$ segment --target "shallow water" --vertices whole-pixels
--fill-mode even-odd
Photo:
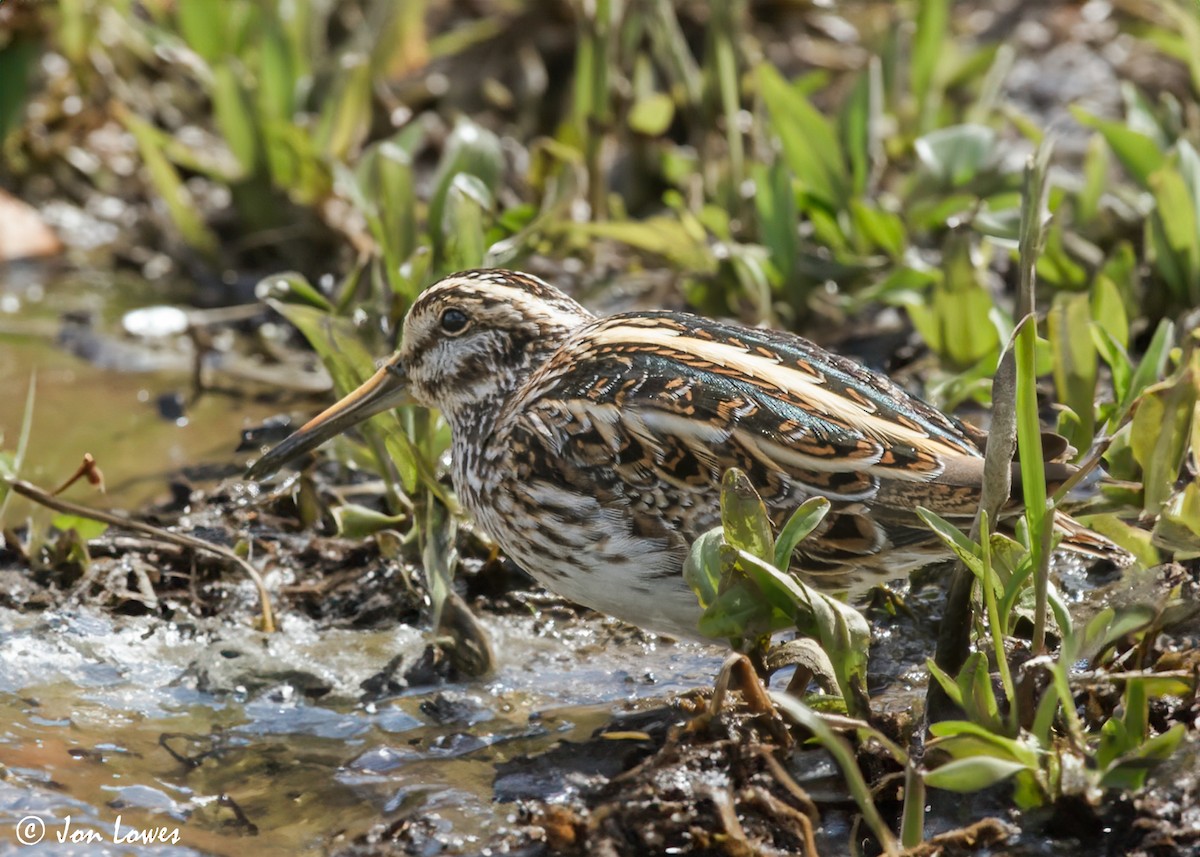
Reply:
[[[58,842],[58,837],[94,831],[110,847],[118,818],[122,835],[162,827],[176,832],[181,851],[154,846],[153,853],[244,854],[251,843],[257,854],[319,854],[386,819],[418,813],[466,845],[502,830],[513,810],[493,797],[496,764],[567,741],[585,739],[614,713],[666,693],[711,683],[723,655],[718,649],[693,644],[615,643],[602,621],[573,624],[565,633],[534,637],[528,621],[489,621],[500,663],[488,680],[437,687],[378,702],[360,702],[359,684],[398,653],[416,658],[425,644],[421,633],[407,627],[371,632],[321,630],[293,616],[270,638],[230,624],[166,623],[146,618],[117,619],[85,609],[36,615],[0,612],[0,799],[0,841],[18,846],[18,824],[31,815],[44,820],[44,845],[19,853],[96,854],[97,843]],[[218,684],[207,663],[247,649],[319,679],[330,689],[314,701],[285,681],[251,692],[200,690]],[[244,815],[221,802],[230,797]]]
[[[184,468],[200,465],[231,466],[242,460],[234,455],[241,431],[289,407],[280,404],[281,392],[245,384],[241,392],[271,395],[228,395],[219,366],[233,355],[211,354],[205,375],[215,389],[196,396],[193,380],[194,343],[178,329],[163,327],[155,335],[135,336],[129,330],[156,333],[125,324],[126,313],[151,303],[170,300],[175,291],[141,282],[107,282],[99,286],[80,279],[43,284],[9,276],[0,279],[0,450],[15,452],[20,436],[30,389],[33,384],[31,430],[22,476],[48,488],[56,487],[76,469],[85,453],[93,454],[107,479],[106,495],[74,489],[71,498],[87,497],[88,504],[133,509],[166,494],[168,477]],[[311,409],[314,403],[291,402],[299,410]]]

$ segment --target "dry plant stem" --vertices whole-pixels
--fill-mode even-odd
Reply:
[[[1016,362],[1011,339],[1001,358],[993,383],[993,420],[985,453],[984,476],[980,506],[973,523],[970,535],[972,540],[979,540],[982,516],[985,511],[989,521],[998,520],[1000,509],[1011,495],[1012,459],[1016,448]],[[955,565],[936,647],[935,663],[949,675],[956,675],[964,664],[969,652],[972,611],[971,600],[976,576],[959,560]],[[949,699],[938,682],[930,682],[927,703],[930,720],[939,721],[957,716]]]
[[[756,852],[739,820],[733,798],[728,789],[717,787],[712,787],[707,790],[709,799],[716,810],[717,819],[720,827],[728,839],[724,844],[727,853],[735,855],[752,855]]]
[[[1012,835],[1012,830],[1005,822],[997,818],[989,817],[976,822],[966,827],[937,835],[929,840],[902,852],[901,857],[933,857],[947,853],[978,853],[987,847],[1000,845]]]
[[[746,655],[734,652],[727,657],[720,671],[709,707],[709,715],[714,717],[718,715],[722,709],[731,684],[735,678],[746,702],[751,711],[758,713],[775,711],[774,705],[766,694],[750,660]]]
[[[813,822],[818,822],[820,818],[818,810],[810,795],[798,784],[774,754],[767,748],[759,747],[759,755],[768,770],[778,783],[789,792],[792,797],[803,809],[804,814]],[[814,846],[812,853],[817,854]]]
[[[78,469],[62,484],[52,492],[50,496],[56,496],[62,493],[82,477],[86,477],[88,482],[99,489],[100,493],[105,493],[103,475],[96,463],[95,458],[89,453],[85,453]]]
[[[1096,670],[1071,674],[1071,681],[1073,686],[1106,688],[1129,681],[1147,679],[1147,673],[1143,671],[1129,671],[1108,673]],[[1184,682],[1195,681],[1198,675],[1192,670],[1156,670],[1151,674],[1155,680],[1177,679]]]
[[[752,786],[742,791],[739,795],[740,802],[757,805],[772,816],[790,819],[800,831],[803,844],[802,857],[821,857],[815,841],[814,821],[810,816],[793,807],[760,786]]]
[[[259,573],[252,565],[229,548],[186,535],[176,533],[120,515],[90,508],[57,498],[30,483],[20,480],[9,480],[11,490],[41,505],[59,512],[99,521],[106,524],[142,533],[156,540],[214,554],[239,566],[253,582],[259,594],[261,614],[262,630],[267,633],[273,633],[276,628],[269,594]]]

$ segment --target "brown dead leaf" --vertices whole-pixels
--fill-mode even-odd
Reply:
[[[62,244],[53,230],[47,225],[33,207],[0,190],[0,262],[54,256],[62,251]]]

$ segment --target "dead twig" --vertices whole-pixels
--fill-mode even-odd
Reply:
[[[963,828],[937,835],[926,841],[902,852],[902,857],[936,857],[949,851],[960,853],[964,851],[973,853],[998,846],[1007,841],[1014,831],[1000,819],[988,817]]]
[[[239,566],[256,587],[260,599],[261,627],[264,632],[273,633],[276,628],[270,597],[260,574],[250,563],[227,547],[211,543],[195,537],[170,531],[114,513],[90,508],[60,499],[28,482],[14,479],[7,482],[12,491],[37,503],[58,512],[99,521],[106,524],[144,534],[155,540],[217,555]]]
[[[746,804],[756,806],[770,818],[778,822],[784,820],[791,821],[794,827],[793,832],[804,844],[803,853],[804,857],[821,857],[816,844],[813,819],[807,814],[791,806],[767,790],[759,786],[751,786],[742,790],[739,796],[740,801]]]

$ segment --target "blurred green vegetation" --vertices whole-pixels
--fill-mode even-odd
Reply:
[[[298,268],[311,278],[351,268],[346,257],[287,256],[322,232],[320,247],[348,246],[364,266],[353,303],[395,320],[427,281],[463,265],[596,260],[616,255],[624,273],[665,269],[697,309],[802,326],[813,311],[845,315],[879,303],[901,307],[955,381],[940,388],[947,402],[987,397],[986,375],[1009,331],[1022,154],[1045,133],[1039,117],[1021,113],[1002,87],[1016,60],[1010,42],[957,39],[949,0],[854,6],[838,24],[853,29],[854,60],[834,69],[766,59],[822,22],[811,9],[723,0],[706,8],[666,2],[506,3],[481,11],[427,1],[226,0],[216,15],[209,0],[66,0],[54,6],[12,4],[0,56],[6,87],[0,111],[6,185],[38,173],[97,129],[117,122],[135,143],[141,196],[166,211],[170,234],[219,268]],[[1130,317],[1152,324],[1200,304],[1200,164],[1185,98],[1194,96],[1200,47],[1194,3],[1179,2],[1128,10],[1115,24],[1167,61],[1186,60],[1191,92],[1148,92],[1123,83],[1124,118],[1102,118],[1076,106],[1073,115],[1096,133],[1082,160],[1051,182],[1052,225],[1038,269],[1048,302],[1074,328],[1095,322],[1125,348]],[[1060,396],[1086,430],[1085,391],[1062,389],[1092,362],[1084,340],[1058,343]],[[110,192],[119,177],[102,159],[85,172],[95,188]],[[47,51],[68,64],[47,75]]]
[[[700,311],[827,335],[844,322],[870,330],[901,313],[930,357],[916,366],[928,396],[943,407],[991,402],[995,370],[1026,310],[1038,314],[1016,339],[1023,467],[1032,469],[1039,419],[1050,418],[1083,458],[1100,458],[1110,478],[1082,510],[1086,522],[1133,552],[1142,566],[1200,556],[1200,109],[1200,6],[1190,0],[1104,4],[1106,32],[1161,73],[1095,83],[1118,102],[1115,111],[1066,94],[1060,117],[1007,88],[1019,63],[1050,62],[1012,36],[1028,4],[1006,7],[1010,25],[966,31],[963,19],[988,7],[940,0],[846,4],[839,10],[799,3],[507,0],[470,6],[424,0],[62,0],[0,6],[0,185],[33,199],[110,194],[142,208],[159,228],[140,237],[209,271],[269,274],[260,290],[323,355],[341,393],[360,381],[392,343],[398,323],[419,290],[449,271],[488,264],[529,269],[603,301],[630,280],[667,282],[671,299]],[[930,518],[983,587],[976,653],[958,675],[934,674],[966,718],[939,726],[937,744],[953,760],[930,773],[930,786],[968,791],[1011,777],[1024,807],[1056,800],[1068,767],[1087,768],[1086,789],[1134,788],[1181,737],[1178,729],[1152,735],[1145,716],[1148,696],[1195,691],[1194,682],[1128,680],[1120,710],[1086,728],[1077,721],[1067,669],[1077,659],[1103,665],[1118,639],[1137,632],[1144,656],[1174,602],[1153,617],[1113,611],[1078,627],[1044,583],[1045,484],[1026,475],[1022,488],[1031,513],[1017,540],[985,531],[974,539]],[[405,521],[425,545],[454,502],[441,485],[446,426],[421,410],[375,417],[364,450],[348,442],[346,454],[387,477],[392,517],[341,511],[348,533]],[[1043,703],[1019,706],[1003,643],[1032,611],[1044,627],[1052,610],[1061,647]],[[769,530],[757,550],[734,530],[751,512],[731,516],[709,546],[741,550],[742,567],[713,555],[696,580],[712,595],[777,584]],[[1057,147],[1035,224],[1023,185],[1027,160],[1044,138],[1067,135],[1079,145]],[[757,638],[795,611],[796,593],[779,592],[777,604],[719,632]],[[1037,306],[1020,308],[1018,288],[1036,273]],[[1082,6],[1064,1],[1053,8],[1083,30]],[[837,674],[859,688],[861,663]],[[999,701],[988,670],[1000,671]]]

